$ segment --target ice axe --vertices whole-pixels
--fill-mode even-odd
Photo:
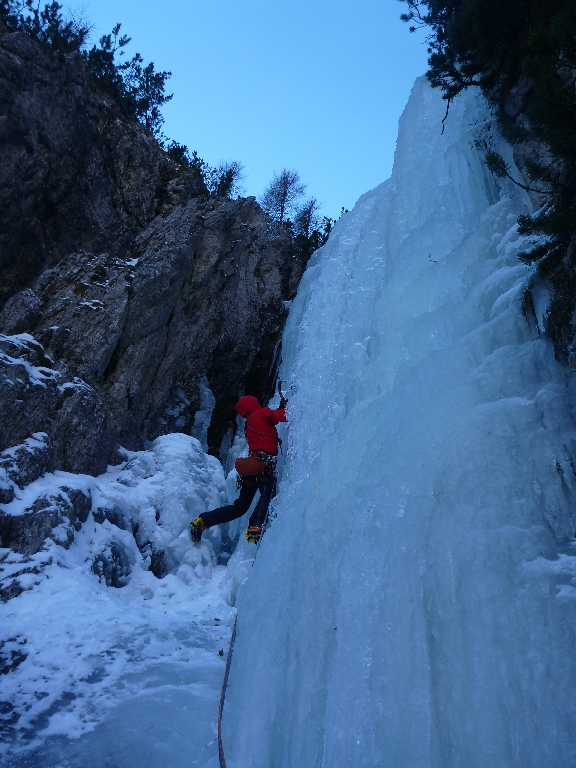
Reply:
[[[280,408],[285,408],[287,403],[287,400],[282,390],[282,381],[278,379],[278,393],[280,397]]]

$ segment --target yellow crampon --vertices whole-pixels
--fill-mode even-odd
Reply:
[[[247,530],[243,533],[248,541],[248,542],[257,544],[261,538],[262,532],[262,526],[249,526]]]

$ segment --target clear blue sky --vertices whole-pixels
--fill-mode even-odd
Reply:
[[[246,168],[245,193],[259,196],[274,173],[284,167],[298,170],[310,193],[323,204],[322,213],[337,218],[341,207],[351,208],[359,196],[390,176],[398,122],[415,78],[426,70],[426,51],[421,34],[411,35],[399,18],[406,6],[395,0],[178,0],[87,0],[83,14],[93,25],[94,41],[118,23],[133,38],[127,53],[139,52],[158,69],[173,72],[167,88],[175,97],[163,108],[165,134],[194,150],[213,166],[220,160],[240,160]]]

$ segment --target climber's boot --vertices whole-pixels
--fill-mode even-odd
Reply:
[[[190,530],[191,536],[193,543],[199,543],[201,539],[203,531],[205,530],[205,525],[202,517],[199,517],[190,523]]]
[[[257,544],[260,540],[262,533],[262,526],[249,526],[247,530],[244,533],[245,537],[247,538],[248,542]]]

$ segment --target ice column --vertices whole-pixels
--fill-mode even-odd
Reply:
[[[282,379],[291,386],[288,455],[273,525],[265,537],[251,575],[238,600],[239,622],[224,718],[226,757],[230,768],[377,768],[563,768],[576,765],[575,708],[576,674],[575,632],[576,578],[574,499],[574,375],[555,362],[551,346],[522,315],[522,294],[532,272],[516,258],[524,244],[515,227],[517,215],[530,209],[526,194],[510,183],[498,188],[483,164],[482,141],[491,141],[511,161],[508,148],[489,134],[490,115],[481,96],[469,92],[455,101],[441,136],[445,102],[422,80],[418,80],[402,118],[392,179],[366,195],[341,219],[327,245],[312,260],[295,301],[284,337]]]

